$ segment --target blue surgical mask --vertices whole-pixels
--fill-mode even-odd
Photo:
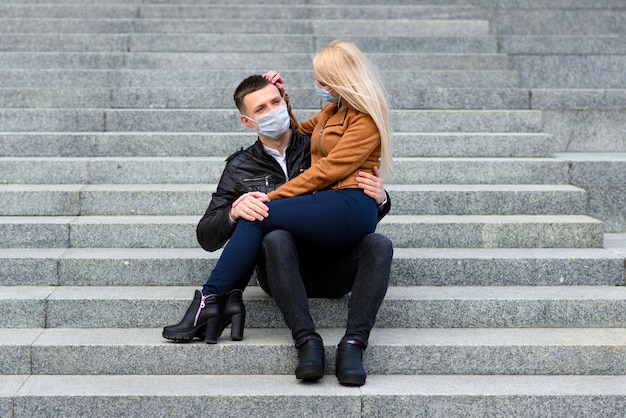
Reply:
[[[257,123],[259,130],[259,134],[276,140],[288,131],[290,124],[290,117],[285,104],[272,110],[255,119],[243,115],[248,119]]]
[[[319,96],[326,102],[330,102],[334,103],[338,102],[339,97],[336,97],[331,94],[331,92],[321,88],[315,82],[314,87],[316,92],[318,96]]]

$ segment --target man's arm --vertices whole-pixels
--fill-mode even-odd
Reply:
[[[238,219],[243,218],[249,220],[261,220],[268,215],[268,208],[263,202],[267,199],[265,193],[255,192],[246,192],[235,174],[233,165],[229,163],[233,156],[228,159],[227,165],[223,172],[215,192],[204,215],[196,227],[197,239],[202,248],[208,251],[215,251],[223,246],[233,233]]]

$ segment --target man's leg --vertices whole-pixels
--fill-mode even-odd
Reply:
[[[307,291],[301,276],[299,256],[294,237],[289,232],[282,230],[277,230],[271,232],[264,237],[261,246],[262,260],[257,271],[257,277],[262,288],[273,297],[285,320],[291,332],[295,345],[298,350],[299,362],[295,372],[297,379],[314,380],[323,377],[325,364],[325,356],[322,338],[315,331],[315,327],[309,311]]]
[[[300,273],[300,260],[295,240],[289,232],[282,230],[276,230],[266,235],[262,242],[262,255],[264,266],[258,269],[258,275],[259,283],[264,290],[273,297],[284,318],[287,325],[291,331],[294,342],[297,348],[307,339],[313,337],[319,338],[309,311],[307,291]]]
[[[346,333],[337,346],[336,367],[336,374],[340,384],[360,386],[365,383],[366,374],[362,364],[362,354],[367,346],[370,333],[387,290],[389,282],[393,250],[391,241],[386,237],[380,234],[373,233],[366,236],[347,254],[326,267],[331,268],[324,274],[317,273],[319,278],[313,291],[316,297],[336,297],[338,293],[351,291]],[[304,266],[302,275],[306,276]]]
[[[351,293],[346,333],[343,340],[359,340],[366,346],[379,309],[384,299],[389,283],[393,251],[392,241],[384,235],[373,233],[364,237],[357,246],[358,256],[358,266]]]

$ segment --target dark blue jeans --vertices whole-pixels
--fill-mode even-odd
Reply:
[[[350,250],[362,237],[375,231],[377,220],[377,210],[375,202],[360,189],[345,189],[336,191],[323,191],[318,193],[273,201],[268,203],[269,215],[265,220],[252,222],[240,220],[215,267],[203,287],[203,293],[223,295],[237,287],[250,276],[258,257],[264,235],[274,230],[285,230],[291,233],[297,242],[306,244],[306,257],[319,260],[332,259]]]
[[[342,340],[357,339],[367,346],[370,333],[380,306],[385,296],[388,287],[393,253],[392,242],[386,236],[376,233],[365,235],[347,254],[323,262],[305,257],[306,247],[297,244],[295,239],[288,231],[276,230],[263,237],[262,252],[257,271],[257,278],[264,291],[273,297],[289,328],[297,348],[310,337],[321,339],[315,330],[315,326],[309,311],[308,298],[338,298],[351,292],[350,297],[346,331]]]

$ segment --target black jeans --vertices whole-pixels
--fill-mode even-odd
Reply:
[[[321,339],[315,330],[315,326],[309,311],[308,298],[338,298],[351,292],[346,332],[342,339],[357,339],[367,346],[369,335],[387,290],[389,282],[393,250],[392,242],[383,235],[375,233],[368,234],[350,251],[332,260],[308,259],[304,256],[306,249],[300,248],[292,235],[285,230],[275,230],[265,236],[262,242],[261,255],[257,271],[259,283],[263,290],[274,298],[285,319],[297,348],[305,341],[312,337]]]

